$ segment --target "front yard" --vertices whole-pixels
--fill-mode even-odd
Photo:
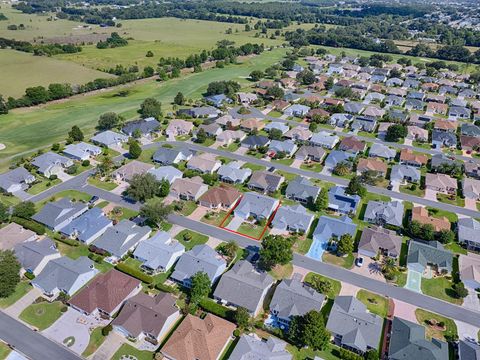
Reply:
[[[62,310],[67,308],[65,305],[58,301],[55,301],[51,303],[45,301],[35,304],[33,304],[24,309],[19,318],[29,324],[37,328],[41,331],[51,326],[55,321],[59,319],[62,314]]]
[[[452,320],[437,314],[432,313],[422,309],[416,309],[415,314],[416,318],[419,324],[425,326],[426,330],[426,336],[428,339],[435,338],[441,340],[445,340],[446,336],[447,338],[457,336],[457,328],[455,322]]]
[[[185,247],[187,251],[193,248],[194,246],[204,244],[208,241],[209,237],[205,235],[186,229],[184,229],[175,236],[175,239],[182,243]]]
[[[331,299],[335,299],[339,294],[341,290],[341,284],[339,281],[326,277],[322,275],[311,272],[305,276],[304,281],[306,283],[311,284],[317,281],[321,281],[330,283],[331,285],[331,290],[324,294],[325,295]]]
[[[337,256],[337,255],[327,251],[326,250],[323,254],[322,259],[324,262],[348,269],[352,269],[354,261],[354,257],[353,254],[343,257]]]
[[[437,193],[437,200],[440,202],[450,204],[455,206],[464,207],[465,205],[465,199],[458,196],[453,195],[451,196],[444,194]]]
[[[103,181],[95,177],[89,177],[88,182],[91,185],[104,190],[109,191],[110,191],[116,188],[118,185],[112,181]]]
[[[293,264],[289,263],[285,265],[277,265],[268,272],[274,279],[279,280],[285,279],[290,277],[293,271]]]
[[[459,305],[463,304],[463,300],[455,297],[454,292],[452,288],[453,283],[445,277],[436,277],[438,278],[427,279],[423,278],[422,280],[421,287],[422,293],[445,301]]]
[[[420,186],[415,184],[410,184],[406,185],[401,185],[399,189],[400,189],[400,192],[411,195],[424,198],[423,197],[425,196],[425,190],[420,188]]]
[[[209,211],[201,220],[201,221],[210,225],[211,225],[219,227],[222,222],[227,215],[227,211],[218,211],[220,212]],[[224,226],[228,225],[227,219],[223,225]]]
[[[60,179],[48,180],[50,179],[41,178],[41,181],[31,186],[27,191],[28,193],[32,195],[36,195],[48,189],[49,188],[59,184],[62,182]]]
[[[238,232],[245,235],[258,239],[260,238],[263,232],[264,228],[264,226],[244,222],[238,227],[237,232]]]
[[[128,359],[143,360],[153,360],[155,355],[151,352],[147,351],[141,351],[128,344],[123,344],[115,354],[113,355],[112,360],[124,360]]]
[[[300,169],[317,173],[319,173],[322,171],[323,167],[321,164],[322,163],[315,162],[311,162],[307,164],[303,163],[300,165]]]
[[[101,327],[97,327],[91,332],[90,337],[89,343],[86,348],[82,354],[82,356],[86,358],[96,352],[98,349],[103,343],[106,337],[102,335],[102,329]]]
[[[387,316],[388,310],[388,300],[384,297],[374,293],[362,289],[357,292],[357,299],[367,306],[367,309],[371,312],[380,316],[384,318]]]
[[[29,292],[32,288],[29,283],[28,281],[21,281],[21,282],[17,284],[16,288],[14,293],[8,297],[0,299],[0,308],[6,308],[12,305]]]
[[[196,209],[197,208],[197,204],[193,201],[181,201],[181,208],[178,212],[182,215],[184,216],[188,216],[192,214]]]

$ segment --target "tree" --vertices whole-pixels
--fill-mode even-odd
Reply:
[[[158,194],[159,197],[167,197],[170,191],[170,183],[165,179],[164,179],[160,181],[160,184]]]
[[[3,223],[8,221],[9,217],[9,208],[4,204],[0,202],[0,223]]]
[[[14,293],[17,285],[20,281],[20,272],[21,266],[16,257],[13,251],[9,250],[0,251],[0,298],[4,298],[8,297]]]
[[[152,77],[155,73],[154,68],[150,66],[146,66],[143,70],[143,72],[142,76],[145,78]]]
[[[265,75],[262,71],[258,70],[255,70],[251,72],[249,76],[251,80],[255,82],[261,80]]]
[[[273,140],[281,140],[283,136],[283,134],[281,130],[274,128],[269,131],[268,137]]]
[[[132,140],[129,144],[129,154],[132,159],[136,159],[139,158],[142,152],[142,150],[140,144],[139,145],[138,141]]]
[[[324,322],[323,315],[318,311],[313,310],[302,316],[294,316],[290,324],[288,332],[288,338],[300,348],[307,347],[316,350],[323,350],[329,344],[330,336],[329,332],[326,330]]]
[[[113,169],[114,165],[114,163],[112,159],[108,156],[103,156],[100,162],[97,166],[97,170],[98,172],[101,176],[105,176]]]
[[[316,211],[322,211],[327,209],[329,204],[329,202],[328,191],[326,187],[323,187],[320,192],[319,196],[317,198],[315,203]]]
[[[347,162],[343,161],[336,165],[332,171],[333,174],[339,176],[345,176],[349,174],[351,170],[351,168]]]
[[[389,274],[393,274],[396,270],[396,260],[390,257],[386,256],[382,259],[381,269],[382,273],[387,275]]]
[[[74,125],[68,134],[69,139],[70,139],[73,141],[83,141],[84,137],[84,135],[83,133],[78,126]]]
[[[365,354],[364,356],[365,360],[379,360],[379,355],[377,350],[375,349],[369,349]]]
[[[8,114],[9,109],[8,108],[7,104],[1,94],[0,97],[0,115],[3,114]]]
[[[162,112],[161,103],[155,99],[153,98],[147,98],[141,104],[139,112],[142,118],[147,118],[152,117],[156,119],[160,119],[162,116]]]
[[[148,52],[147,50],[146,57],[153,57],[154,55],[154,53],[153,52],[149,50]]]
[[[228,242],[224,243],[219,246],[219,252],[225,256],[229,257],[231,259],[235,258],[236,255],[239,248],[238,244],[234,241],[233,240]]]
[[[280,99],[284,97],[284,90],[278,86],[272,86],[268,88],[266,92],[266,95],[271,97],[275,99]]]
[[[333,290],[333,286],[331,282],[323,279],[318,276],[313,276],[310,282],[311,287],[321,294],[325,294],[325,295],[329,294]]]
[[[185,104],[185,98],[182,92],[178,92],[175,97],[174,100],[174,104],[175,104],[180,106]]]
[[[248,310],[242,307],[238,307],[235,312],[234,316],[234,320],[238,327],[243,330],[244,329],[248,328],[250,324],[251,318],[249,313]]]
[[[408,133],[407,127],[405,125],[399,124],[390,125],[385,136],[385,140],[391,142],[396,142],[406,137]]]
[[[353,253],[354,247],[354,243],[351,234],[346,233],[342,235],[338,241],[337,248],[337,252],[342,255],[350,255]]]
[[[49,94],[47,90],[42,86],[38,86],[36,87],[31,87],[26,89],[25,92],[25,97],[30,101],[32,105],[35,105],[47,102],[49,99]]]
[[[263,239],[261,244],[262,246],[259,253],[261,262],[266,269],[270,269],[276,265],[280,264],[281,265],[287,264],[289,262],[293,259],[293,253],[291,247],[291,240],[285,237],[278,235],[268,235]]]
[[[326,90],[331,90],[329,89],[333,88],[334,84],[334,79],[331,77],[330,77],[325,81],[324,86]]]
[[[13,209],[12,215],[18,217],[26,219],[30,219],[36,212],[35,205],[33,202],[29,201],[24,201],[14,206]]]
[[[464,282],[458,282],[453,285],[453,289],[457,298],[463,298],[467,297],[469,293],[467,289],[465,287],[463,283]]]
[[[97,128],[100,130],[109,130],[120,126],[122,123],[124,119],[120,116],[114,112],[108,112],[103,114],[99,117],[98,124]]]
[[[145,201],[154,197],[158,194],[159,190],[160,184],[152,174],[148,173],[144,174],[137,174],[133,175],[129,186],[126,190],[126,195],[130,198],[137,201]]]
[[[454,242],[455,240],[455,234],[453,231],[449,230],[441,230],[441,231],[437,233],[438,241],[444,244],[448,244]]]
[[[150,199],[141,207],[140,211],[140,215],[146,218],[151,222],[159,226],[165,221],[167,220],[168,216],[172,213],[173,209],[171,205],[165,205],[162,200],[158,199]]]
[[[191,280],[190,297],[190,302],[197,305],[203,298],[207,297],[210,290],[211,282],[208,276],[205,272],[198,272],[192,276]]]
[[[301,82],[304,85],[309,85],[313,84],[316,80],[316,78],[313,72],[309,70],[305,70],[297,74],[297,80]]]
[[[354,176],[350,181],[345,191],[345,193],[349,194],[350,195],[358,195],[362,197],[366,194],[366,190],[361,181],[361,178],[358,176]]]
[[[201,144],[206,142],[207,136],[207,135],[204,129],[202,128],[200,128],[197,132],[195,136],[195,138],[196,142]]]

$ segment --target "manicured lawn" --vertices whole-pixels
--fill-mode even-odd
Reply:
[[[199,233],[186,229],[178,233],[175,237],[175,239],[176,239],[182,243],[185,247],[187,251],[197,245],[204,244],[208,241],[208,236]],[[188,233],[191,237],[190,241],[185,240],[185,235],[187,235]]]
[[[252,170],[253,171],[261,171],[267,169],[263,166],[259,165],[250,163],[246,163],[246,164],[241,167],[243,168],[247,168]]]
[[[456,304],[461,305],[464,300],[455,298],[452,287],[452,282],[444,277],[440,277],[436,278],[428,279],[423,278],[422,280],[421,287],[422,293],[436,298]]]
[[[298,175],[284,171],[280,170],[276,170],[275,173],[284,177],[286,181],[290,182],[291,181],[295,179]]]
[[[415,190],[412,190],[412,185],[410,184],[406,185],[404,185],[400,186],[400,192],[411,195],[419,197],[424,197],[425,193],[425,190],[420,188],[419,184],[418,186],[417,184]]]
[[[40,330],[43,330],[51,326],[55,321],[59,319],[62,314],[61,309],[66,306],[60,302],[56,301],[51,303],[47,302],[37,303],[39,304],[33,304],[24,309],[19,318],[24,321]]]
[[[430,217],[431,216],[439,218],[442,217],[446,217],[449,221],[453,223],[458,221],[458,216],[455,214],[448,211],[445,211],[437,208],[427,207]]]
[[[30,187],[27,192],[30,194],[35,195],[40,193],[44,191],[53,186],[60,184],[62,181],[59,179],[51,180],[42,178],[40,182]]]
[[[134,210],[127,208],[122,207],[120,212],[118,215],[113,213],[113,211],[108,214],[111,219],[119,221],[127,219],[129,219],[138,215],[138,214],[139,213]]]
[[[468,253],[469,252],[460,245],[460,244],[454,242],[452,243],[451,243],[444,245],[444,248],[453,252],[454,253],[458,254],[467,255]]]
[[[12,305],[13,304],[29,292],[32,288],[29,284],[29,282],[27,281],[21,281],[16,287],[15,292],[11,295],[9,297],[0,299],[0,308],[6,308]]]
[[[112,360],[128,359],[130,355],[131,356],[136,359],[139,360],[153,360],[155,355],[151,352],[147,351],[141,351],[128,344],[123,344],[115,354],[113,355]]]
[[[314,162],[313,162],[306,164],[302,164],[300,165],[300,169],[317,173],[319,173],[322,171],[323,167],[320,163]]]
[[[225,147],[226,146],[221,146],[220,149],[225,150],[231,152],[235,152],[240,146],[240,144],[234,142],[229,145]]]
[[[341,290],[341,284],[339,281],[326,277],[322,275],[311,272],[305,276],[304,281],[304,282],[309,283],[316,279],[329,282],[332,286],[332,287],[331,291],[325,294],[325,295],[331,299],[333,299],[337,296],[338,296]]]
[[[310,248],[313,241],[313,239],[311,237],[303,236],[297,240],[296,241],[293,246],[294,251],[295,251],[301,254],[306,254]]]
[[[268,115],[268,116],[275,117],[279,118],[280,117],[283,115],[282,113],[276,110],[273,110],[269,112]]]
[[[117,184],[111,181],[102,181],[97,178],[93,177],[91,177],[88,179],[88,183],[91,185],[104,190],[109,191],[113,190],[114,189],[118,186]]]
[[[250,236],[256,239],[257,239],[261,236],[264,229],[264,227],[259,225],[256,225],[248,223],[243,223],[238,227],[237,232],[238,232],[242,234]]]
[[[419,324],[424,325],[426,329],[426,337],[430,339],[432,338],[436,338],[440,340],[445,340],[445,336],[457,336],[457,328],[455,322],[452,320],[437,314],[432,313],[422,309],[417,309],[415,312],[416,318]],[[443,322],[445,326],[445,330],[436,329],[430,326],[429,326],[427,322],[435,319],[436,323]]]
[[[182,210],[180,210],[180,213],[185,216],[188,216],[193,213],[198,206],[197,205],[194,201],[182,201],[183,205]]]
[[[201,220],[202,222],[215,226],[220,226],[221,223],[228,213],[224,211],[220,211],[218,212],[210,212],[205,215]],[[224,222],[227,223],[227,221]],[[226,225],[225,223],[224,226]]]
[[[9,354],[10,354],[11,350],[4,342],[0,342],[0,360],[6,359]]]
[[[138,159],[136,160],[146,163],[153,163],[152,157],[153,155],[157,150],[158,149],[152,148],[150,149],[142,150],[142,152]]]
[[[293,356],[293,360],[302,360],[313,359],[318,356],[320,359],[329,360],[339,360],[339,354],[338,349],[335,345],[329,344],[325,350],[319,351],[315,351],[311,349],[306,348],[300,349],[292,345],[288,344],[286,348]]]
[[[76,190],[66,190],[60,192],[49,198],[40,202],[36,203],[36,207],[38,211],[39,210],[48,202],[59,200],[66,197],[74,201],[82,201],[86,202],[90,200],[92,196],[86,193],[81,192]]]
[[[102,335],[102,329],[101,327],[97,327],[91,332],[90,337],[89,343],[86,348],[82,354],[82,356],[86,358],[87,357],[91,355],[97,351],[104,341],[106,337]]]
[[[272,160],[272,163],[276,163],[284,165],[289,166],[293,163],[294,159],[290,158],[283,158],[285,159]]]
[[[77,246],[73,246],[57,241],[57,247],[59,251],[62,255],[67,256],[73,259],[76,259],[82,256],[88,256],[89,252],[88,247],[82,244],[80,244]]]
[[[357,294],[357,298],[368,307],[366,308],[371,312],[385,318],[388,312],[388,300],[384,297],[377,294],[372,293],[361,288]]]
[[[8,206],[13,206],[21,202],[22,201],[18,198],[12,195],[13,196],[8,196],[4,194],[0,194],[0,203],[2,203]]]
[[[352,269],[354,261],[354,257],[353,255],[349,255],[345,257],[341,257],[336,255],[329,252],[324,252],[322,259],[325,262],[338,266],[348,269]]]
[[[102,201],[98,202],[95,206],[96,207],[102,209],[106,207],[109,203],[108,201]]]
[[[288,278],[290,277],[293,271],[293,264],[289,263],[285,265],[278,265],[273,268],[268,272],[274,279],[279,280],[283,279]]]
[[[441,202],[457,206],[462,207],[466,206],[465,205],[465,199],[460,197],[461,196],[454,196],[453,199],[449,196],[444,194],[437,194],[437,200]]]

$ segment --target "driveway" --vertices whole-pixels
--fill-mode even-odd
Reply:
[[[59,179],[63,182],[67,181],[73,178],[73,176],[69,175],[62,171],[60,171],[57,175],[58,179]]]
[[[342,282],[341,285],[341,289],[339,295],[342,296],[356,296],[357,292],[361,289],[360,288],[348,283]]]
[[[42,292],[38,289],[33,287],[30,291],[17,301],[5,310],[6,313],[15,318],[17,318],[25,308],[32,304],[37,298],[42,296]]]
[[[437,191],[430,189],[426,188],[425,190],[425,194],[424,198],[433,201],[437,201]]]
[[[110,360],[113,356],[123,343],[125,343],[128,341],[124,337],[114,331],[112,331],[108,336],[100,347],[91,358],[93,360]]]
[[[402,319],[417,323],[415,312],[417,308],[416,306],[403,302],[399,300],[394,300],[395,303],[394,316],[398,317]]]
[[[241,146],[234,152],[237,154],[241,155],[245,155],[248,150],[246,147]]]
[[[477,293],[474,289],[468,289],[469,292],[467,297],[465,297],[462,306],[468,309],[479,311],[477,310],[480,309],[480,300]]]
[[[199,221],[211,210],[206,207],[202,206],[198,206],[188,217],[193,220]]]
[[[234,216],[232,220],[231,219],[230,223],[225,227],[230,230],[235,231],[237,230],[244,220],[240,217],[236,216]]]
[[[298,170],[303,163],[303,161],[299,159],[295,159],[291,165],[292,168],[297,168]]]
[[[118,195],[122,195],[123,192],[128,188],[129,184],[127,182],[123,182],[123,181],[119,183],[119,184],[115,189],[111,190],[111,192]]]
[[[367,257],[363,256],[362,256],[364,260],[364,263],[362,267],[355,266],[351,271],[360,274],[374,279],[379,281],[386,282],[386,281],[381,271],[381,267],[380,263]]]
[[[459,338],[460,339],[473,339],[477,340],[478,333],[479,329],[476,327],[466,323],[456,320],[455,319],[455,323],[457,326],[457,330]]]
[[[471,210],[477,210],[477,203],[475,199],[467,198],[465,198],[465,205],[464,207]]]
[[[400,191],[400,185],[401,185],[400,183],[396,181],[392,181],[391,183],[392,187],[392,191],[399,193]]]
[[[404,145],[412,146],[413,140],[411,139],[405,138],[404,141]]]

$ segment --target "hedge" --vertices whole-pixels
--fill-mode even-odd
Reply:
[[[155,286],[156,289],[164,292],[177,294],[179,291],[174,287],[161,283],[157,283]]]
[[[35,275],[32,273],[27,271],[27,272],[24,273],[25,278],[27,278],[27,279],[31,280],[35,279]]]
[[[54,235],[54,239],[58,241],[68,245],[71,246],[75,247],[79,246],[79,242],[76,240],[70,239],[60,235],[56,234]]]
[[[199,306],[204,310],[208,312],[223,318],[233,321],[234,317],[234,311],[231,310],[217,303],[211,299],[207,298],[205,298],[200,301]]]
[[[339,354],[339,357],[344,360],[363,360],[363,357],[355,353],[350,351],[343,348],[339,348],[338,350]]]
[[[116,265],[116,269],[120,271],[138,279],[145,283],[150,284],[153,282],[153,277],[142,272],[141,270],[135,269],[124,263],[120,263]]]
[[[44,226],[34,221],[14,216],[12,216],[12,221],[20,225],[29,230],[33,231],[39,235],[44,235],[46,231]]]

